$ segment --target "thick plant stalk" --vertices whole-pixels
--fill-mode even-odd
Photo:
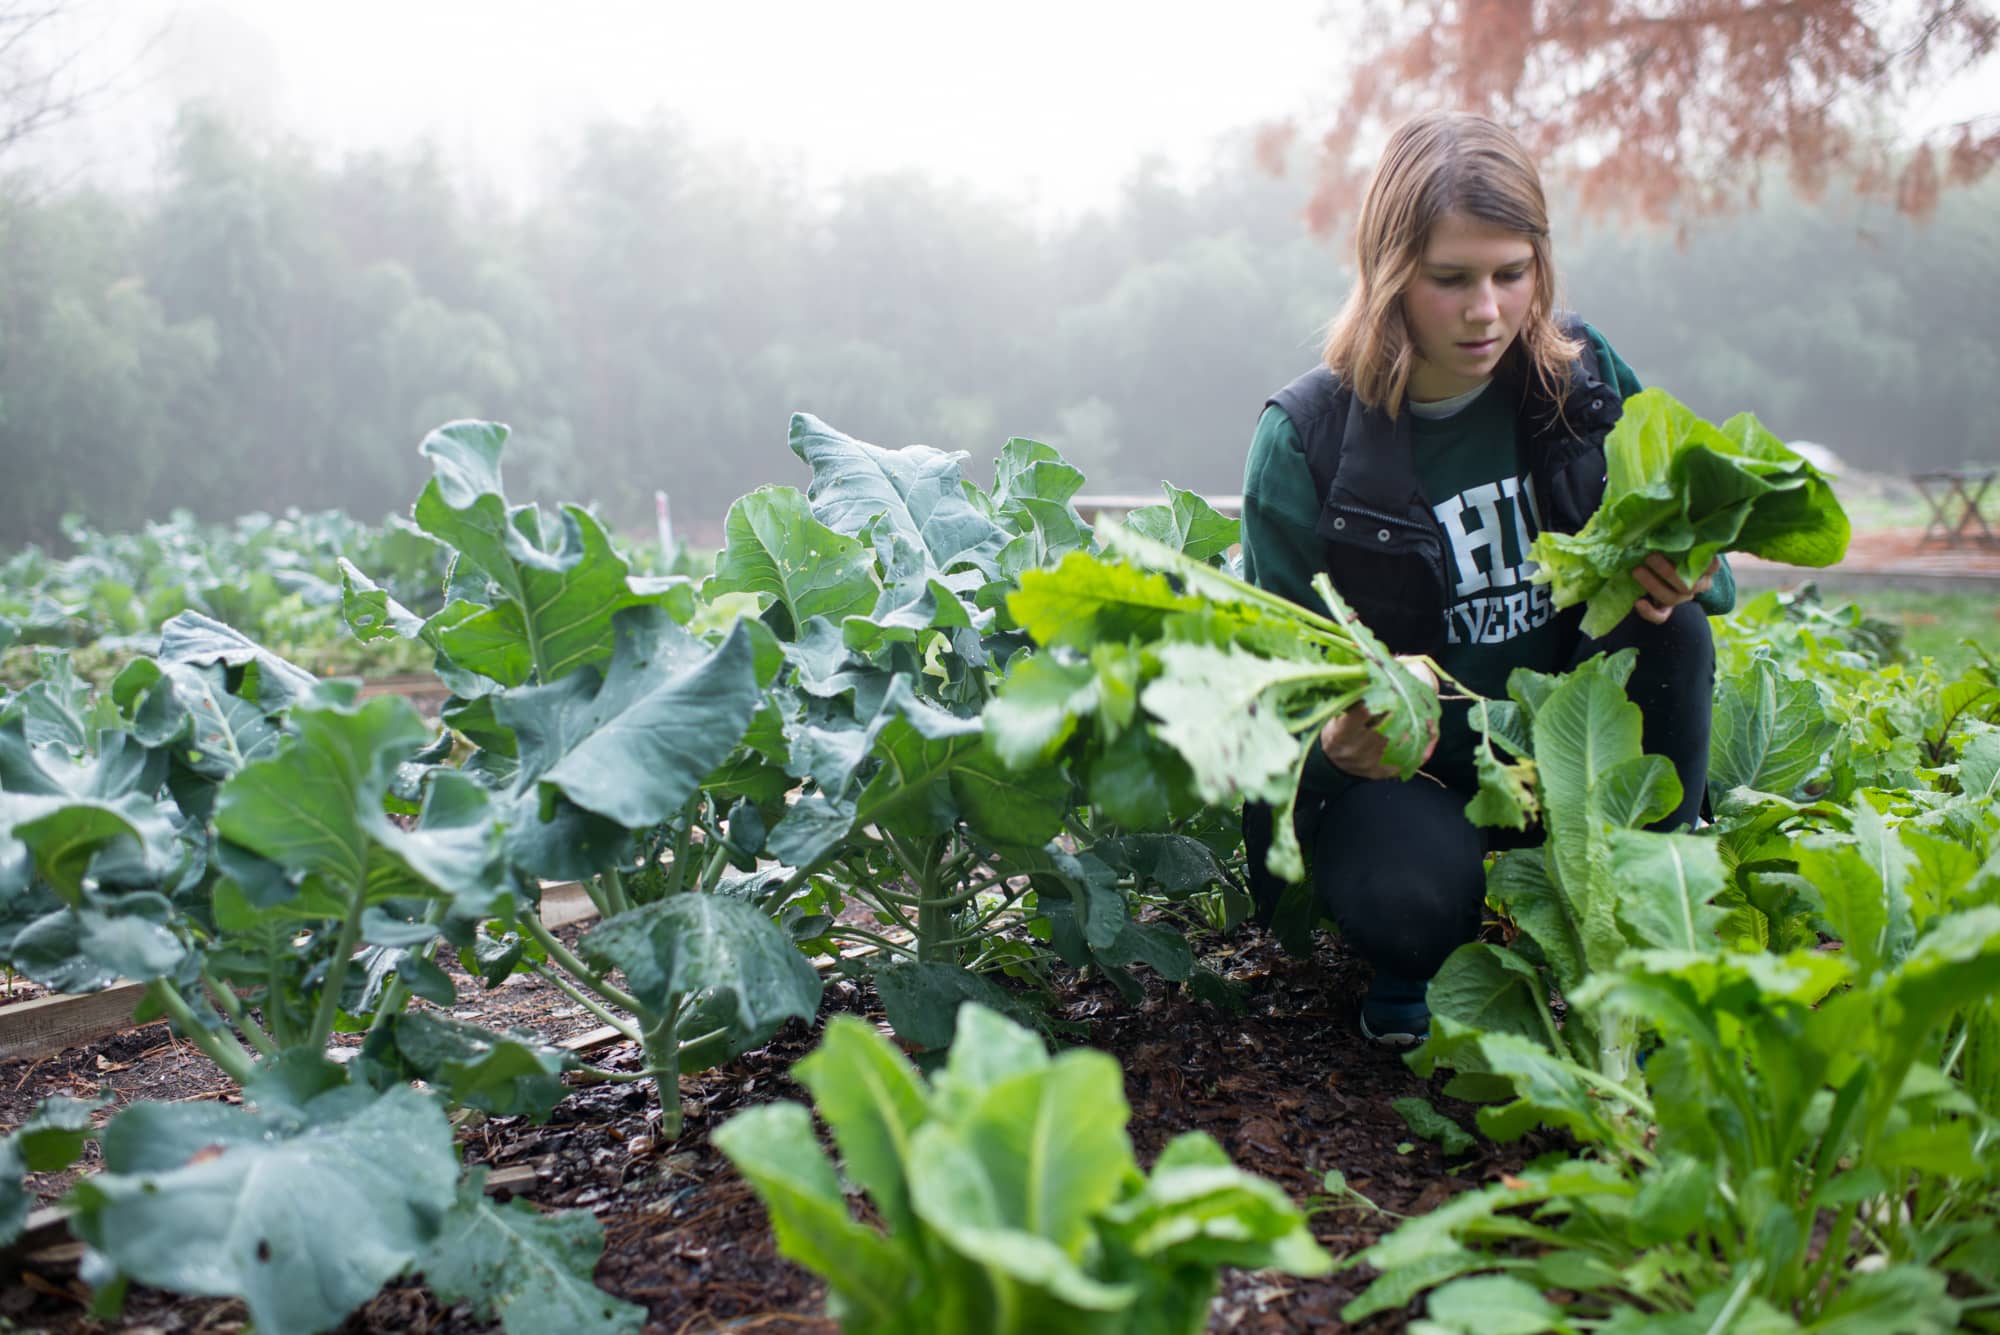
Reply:
[[[186,1001],[171,982],[156,978],[147,984],[147,993],[173,1021],[178,1029],[233,1080],[240,1085],[247,1083],[255,1073],[256,1061],[235,1036],[225,1030],[210,1030],[201,1024]]]
[[[642,1033],[642,1056],[647,1069],[655,1073],[662,1114],[662,1135],[669,1139],[676,1139],[683,1128],[683,1111],[679,1091],[680,1058],[677,1032],[678,1018],[676,1007],[668,1007],[655,1024]]]

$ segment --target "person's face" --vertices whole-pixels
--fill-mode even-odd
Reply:
[[[1526,319],[1535,286],[1534,249],[1528,236],[1455,214],[1446,214],[1433,226],[1416,276],[1403,297],[1403,309],[1417,357],[1409,385],[1409,398],[1420,401],[1448,398],[1472,389],[1490,376]]]

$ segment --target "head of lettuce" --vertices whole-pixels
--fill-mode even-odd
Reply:
[[[1745,412],[1718,426],[1705,421],[1664,391],[1653,387],[1631,397],[1606,441],[1606,491],[1597,511],[1577,534],[1543,533],[1534,540],[1529,554],[1540,566],[1535,580],[1551,584],[1557,608],[1586,603],[1583,633],[1599,638],[1622,620],[1645,593],[1630,572],[1655,551],[1670,557],[1682,579],[1692,585],[1720,552],[1739,551],[1790,565],[1822,567],[1837,563],[1846,552],[1851,526],[1827,479]]]

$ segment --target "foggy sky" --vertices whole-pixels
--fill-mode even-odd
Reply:
[[[740,144],[761,158],[783,160],[818,187],[858,174],[913,168],[1018,201],[1035,217],[1055,221],[1105,205],[1145,157],[1163,158],[1182,179],[1199,176],[1227,131],[1327,105],[1326,61],[1300,54],[1337,48],[1323,18],[1329,0],[1249,0],[1228,8],[1202,6],[1165,22],[1152,4],[1019,0],[1004,7],[941,6],[929,0],[767,0],[728,7],[671,0],[600,0],[569,6],[538,0],[348,0],[335,6],[278,0],[94,0],[120,34],[118,68],[140,71],[129,93],[70,136],[85,142],[93,173],[136,184],[150,177],[171,110],[189,96],[216,100],[251,125],[288,129],[329,152],[402,147],[423,137],[516,197],[532,192],[565,133],[593,120],[677,119],[705,144]]]

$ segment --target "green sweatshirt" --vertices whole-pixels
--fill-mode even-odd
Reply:
[[[1424,497],[1444,497],[1432,506],[1446,541],[1446,564],[1454,585],[1449,595],[1446,647],[1438,660],[1446,670],[1483,695],[1505,698],[1507,677],[1516,666],[1551,672],[1562,668],[1569,648],[1558,631],[1549,586],[1530,582],[1535,568],[1525,549],[1541,528],[1530,491],[1516,471],[1516,418],[1507,396],[1489,387],[1451,416],[1436,420],[1411,412],[1416,475]],[[1314,532],[1321,508],[1297,433],[1282,410],[1271,405],[1258,424],[1246,465],[1243,512],[1243,566],[1249,581],[1312,609],[1320,606],[1309,582],[1324,566],[1324,541]],[[1461,709],[1446,712],[1432,769],[1442,774],[1469,773],[1472,736]],[[1636,376],[1597,331],[1585,326],[1605,377],[1627,399],[1642,388]],[[1711,616],[1734,607],[1734,579],[1725,560],[1699,602]],[[1305,775],[1310,788],[1339,788],[1342,777],[1316,750]]]

